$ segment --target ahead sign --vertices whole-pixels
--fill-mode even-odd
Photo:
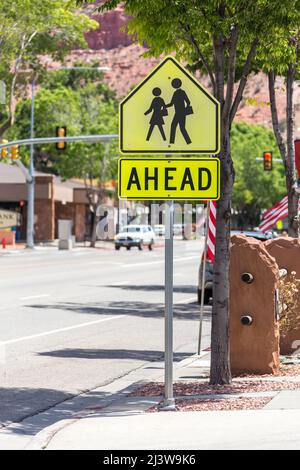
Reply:
[[[175,158],[177,159],[157,158],[140,159],[134,158],[120,158],[119,163],[119,197],[128,199],[149,200],[215,200],[219,198],[219,173],[220,163],[217,158]]]

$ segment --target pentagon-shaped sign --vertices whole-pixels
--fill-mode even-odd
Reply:
[[[220,104],[200,83],[171,56],[168,56],[120,103],[120,151],[124,154],[219,154],[220,142]]]

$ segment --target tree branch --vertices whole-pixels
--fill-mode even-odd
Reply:
[[[5,132],[12,126],[12,120],[10,115],[6,122],[2,125],[0,127],[0,136],[2,137]]]
[[[275,74],[274,70],[268,71],[268,77],[269,93],[271,110],[272,122],[274,133],[279,150],[285,167],[286,167],[286,161],[287,153],[285,144],[282,135],[279,125],[278,114],[275,91]]]
[[[287,75],[287,81],[286,88],[287,86],[286,99],[287,99],[286,106],[287,135],[287,151],[286,160],[287,164],[286,166],[288,175],[292,178],[294,178],[295,170],[294,140],[294,112],[293,99],[294,87],[295,73],[295,69],[294,65],[290,63],[288,68]]]
[[[10,87],[10,93],[8,109],[8,113],[9,115],[7,120],[0,128],[0,135],[2,136],[14,123],[14,117],[16,104],[14,99],[15,89],[16,84],[24,53],[36,35],[38,31],[34,31],[27,39],[25,32],[21,37],[20,47],[19,54],[14,63],[13,75]]]
[[[208,75],[210,79],[212,85],[214,96],[216,92],[216,84],[214,75],[212,69],[209,64],[206,58],[202,52],[194,36],[190,30],[190,27],[184,25],[180,22],[181,25],[188,41],[192,44],[198,56],[203,64]]]
[[[224,104],[224,48],[223,39],[221,35],[214,35],[213,37],[214,57],[215,65],[216,87],[216,91],[215,96],[219,101],[221,105],[221,110]]]
[[[233,102],[230,112],[230,117],[229,121],[230,125],[231,125],[233,121],[241,100],[243,95],[244,90],[248,79],[248,76],[251,70],[251,66],[253,58],[255,54],[258,44],[258,40],[256,37],[252,44],[250,49],[245,63],[243,68],[242,77],[240,80],[239,84],[234,101]]]
[[[229,55],[228,64],[228,68],[227,85],[226,96],[224,106],[222,112],[223,120],[224,117],[229,115],[232,103],[234,90],[235,77],[236,65],[236,55],[238,36],[238,31],[237,26],[233,25],[232,27],[230,41]]]

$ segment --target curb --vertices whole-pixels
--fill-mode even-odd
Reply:
[[[35,435],[31,440],[25,447],[24,450],[45,450],[52,439],[57,433],[65,428],[79,420],[79,417],[75,419],[73,418],[59,421],[56,423],[47,427]]]
[[[72,418],[60,420],[52,425],[46,427],[33,436],[29,443],[25,446],[24,450],[45,450],[53,438],[56,434],[79,420],[84,418],[96,411],[96,410],[88,407],[74,413]],[[101,412],[109,414],[110,413],[109,409],[121,403],[125,401],[125,397],[122,397],[122,392],[117,392],[111,395],[112,400],[105,406],[105,405],[101,408]],[[174,369],[177,369],[181,367],[185,367],[199,358],[199,355],[191,355],[190,357],[186,358],[174,365]],[[127,377],[126,397],[130,392],[131,388],[133,390],[145,382],[142,380],[132,380],[132,384],[128,385],[128,375]],[[140,369],[149,367],[147,362],[147,364]],[[93,393],[93,390],[89,391]],[[105,409],[108,409],[106,412]]]

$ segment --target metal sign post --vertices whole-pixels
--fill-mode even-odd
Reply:
[[[29,174],[30,177],[27,181],[28,206],[27,207],[27,231],[26,248],[30,249],[34,249],[34,218],[35,210],[34,212],[35,198],[35,180],[34,157],[34,146],[32,142],[30,146],[30,151]],[[34,129],[35,121],[34,123],[35,115],[35,93],[36,85],[34,79],[32,82],[32,89],[31,110],[30,133],[30,139],[33,140],[34,138]]]
[[[173,233],[174,211],[174,206],[173,201],[168,201],[166,204],[166,212],[165,223],[166,227],[165,236],[165,390],[164,401],[160,409],[166,411],[175,410],[175,400],[173,394]]]

